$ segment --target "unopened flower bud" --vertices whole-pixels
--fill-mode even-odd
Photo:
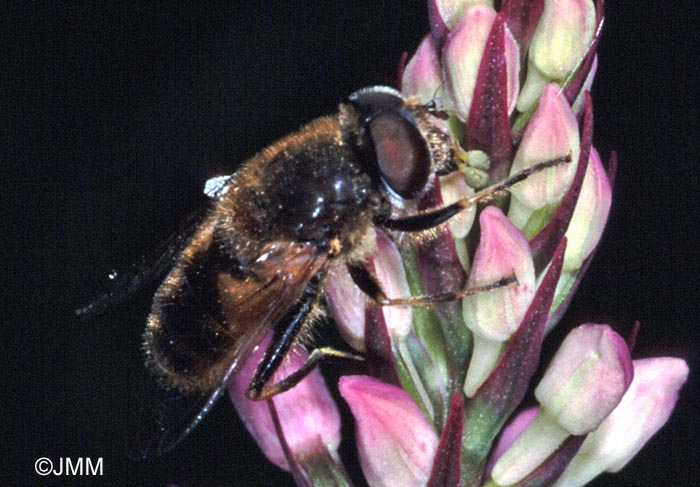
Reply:
[[[439,13],[447,27],[451,29],[457,24],[464,11],[473,5],[481,3],[493,7],[493,0],[435,0],[435,4]]]
[[[572,72],[580,62],[587,51],[594,34],[596,17],[594,4],[592,0],[545,0],[543,13],[530,45],[530,57],[539,70],[553,80],[562,80]]]
[[[530,44],[528,71],[527,78],[518,102],[518,110],[523,112],[535,103],[544,85],[550,81],[561,83],[576,69],[588,50],[595,31],[596,16],[593,0],[545,0],[543,12]]]
[[[366,480],[371,487],[417,487],[425,485],[429,477],[438,443],[438,437],[422,411],[405,391],[400,388],[367,376],[345,376],[340,378],[339,385],[340,393],[347,402],[356,421],[357,441],[360,461]]]
[[[633,370],[628,348],[624,339],[606,325],[585,324],[573,329],[563,342],[535,391],[535,395],[544,409],[572,434],[579,435],[589,432],[596,428],[617,404],[632,380]]]
[[[416,52],[407,64],[402,77],[402,83],[401,87],[404,94],[417,97],[421,102],[426,103],[440,96],[440,91],[442,87],[442,79],[440,63],[434,39],[432,35],[427,35],[420,44]]]
[[[602,472],[616,472],[622,469],[642,447],[667,421],[678,399],[679,391],[687,379],[689,370],[687,365],[682,359],[667,357],[634,360],[634,377],[629,389],[613,412],[601,423],[597,430],[588,435],[581,448],[557,482],[556,487],[574,487],[583,485]]]
[[[338,331],[345,341],[354,349],[360,351],[365,351],[365,313],[367,302],[367,296],[353,281],[347,269],[345,262],[337,259],[330,267],[325,283],[326,299]]]
[[[440,191],[444,206],[446,206],[466,197],[472,196],[475,192],[467,183],[462,173],[458,172],[454,172],[440,177]],[[472,207],[462,211],[453,217],[448,222],[448,226],[454,238],[464,238],[472,228],[476,213],[476,206]]]
[[[448,93],[452,100],[458,116],[462,121],[468,118],[478,74],[486,43],[490,33],[496,14],[492,7],[481,3],[468,8],[462,15],[459,22],[450,33],[444,48],[442,60],[443,64]],[[506,27],[504,39],[508,86],[508,114],[514,109],[519,87],[519,75],[520,63],[518,45],[510,32]]]
[[[481,237],[475,255],[468,283],[469,287],[487,285],[514,273],[517,283],[497,289],[468,296],[463,299],[463,319],[474,335],[475,344],[465,383],[465,394],[470,398],[493,369],[499,357],[503,343],[516,331],[528,308],[535,292],[535,277],[533,260],[528,242],[522,232],[509,221],[497,207],[489,206],[482,211],[480,218]]]
[[[566,99],[560,91],[558,85],[553,83],[546,86],[541,98],[540,103],[525,131],[510,171],[511,175],[539,163],[565,156],[570,153],[572,162],[578,160],[580,149],[580,140],[577,120]],[[576,168],[576,164],[568,163],[547,169],[532,175],[511,189],[512,198],[508,216],[519,228],[524,229],[534,212],[541,210],[545,211],[559,203],[571,184]]]
[[[495,464],[491,476],[497,484],[504,486],[515,484],[535,469],[560,446],[569,435],[581,435],[594,431],[618,404],[632,380],[632,364],[627,346],[622,338],[605,325],[582,325],[571,332],[564,341],[535,391],[535,395],[541,406],[536,418]]]
[[[377,247],[372,256],[372,261],[376,278],[379,285],[388,298],[404,298],[411,295],[402,258],[394,242],[383,232],[377,229],[376,236]],[[413,311],[409,306],[386,306],[382,308],[387,328],[391,336],[399,340],[405,338],[411,331]]]
[[[612,198],[612,190],[608,178],[597,151],[592,147],[589,163],[580,194],[573,215],[566,233],[568,244],[563,266],[565,271],[574,272],[581,268],[584,260],[593,252],[601,237],[609,214]]]

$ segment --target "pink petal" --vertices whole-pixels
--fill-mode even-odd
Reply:
[[[680,390],[687,380],[689,369],[684,360],[670,357],[661,357],[634,361],[635,379],[616,410],[607,418],[604,425],[596,432],[605,437],[608,447],[613,440],[616,448],[615,461],[611,462],[607,472],[618,472],[667,421],[677,402]]]
[[[511,169],[511,175],[539,163],[570,154],[573,161],[578,160],[580,145],[578,122],[565,97],[560,93],[558,85],[552,83],[545,87],[538,107],[525,131]],[[511,194],[515,197],[510,206],[521,205],[534,211],[546,205],[553,205],[559,203],[571,184],[576,168],[576,164],[563,164],[556,167],[545,170],[531,176],[511,189]],[[521,228],[528,222],[511,219]],[[514,208],[510,208],[509,217],[513,216]]]
[[[365,335],[365,310],[367,306],[367,298],[364,292],[359,289],[350,276],[345,263],[341,260],[337,260],[330,268],[324,283],[326,296],[330,311],[339,332],[345,341],[355,350],[364,351],[365,347],[364,339]]]
[[[481,238],[475,254],[469,279],[469,286],[474,287],[495,282],[514,273],[519,283],[490,291],[478,293],[463,299],[463,313],[465,322],[472,331],[488,339],[500,341],[507,340],[518,327],[526,311],[535,292],[535,277],[531,251],[527,240],[520,230],[509,221],[496,206],[487,206],[480,215]]]
[[[343,376],[338,383],[341,395],[345,398],[356,421],[357,441],[361,466],[368,484],[373,487],[386,486],[416,487],[425,485],[430,474],[433,460],[438,444],[438,437],[423,413],[406,392],[397,387],[367,376]]]
[[[316,454],[321,448],[335,453],[340,443],[340,415],[320,373],[317,369],[293,388],[272,398],[274,402],[287,443],[293,457],[299,459]],[[253,401],[246,398],[245,393],[254,372],[272,335],[270,333],[235,376],[229,389],[229,396],[246,427],[268,459],[282,469],[289,470],[289,465],[285,456],[266,401]],[[273,381],[279,380],[300,367],[309,355],[301,346],[293,346],[284,363],[274,375]]]
[[[565,257],[564,270],[575,271],[581,268],[585,259],[593,252],[601,237],[607,221],[612,201],[612,190],[598,152],[592,148],[587,172],[581,190],[572,218],[566,233],[570,243]]]
[[[687,380],[689,370],[687,364],[682,359],[667,357],[634,360],[634,378],[629,389],[613,412],[603,421],[596,431],[589,435],[579,451],[556,485],[560,487],[573,484],[582,485],[604,471],[616,472],[623,468],[649,440],[667,421],[678,399],[680,390]]]
[[[442,87],[442,80],[440,63],[434,40],[431,35],[427,35],[420,44],[416,52],[408,63],[403,73],[401,87],[404,94],[410,96],[416,96],[421,102],[426,103],[435,98],[438,94],[439,89]]]
[[[607,325],[585,324],[572,330],[561,345],[539,384],[535,390],[535,396],[549,416],[556,419],[559,425],[573,435],[581,435],[594,431],[618,404],[628,388],[633,376],[632,362],[625,341]]]
[[[377,247],[371,258],[377,280],[386,296],[390,298],[403,298],[411,295],[401,256],[394,242],[382,230],[376,229],[376,236]],[[410,307],[387,306],[382,309],[388,330],[393,338],[400,339],[408,335],[411,329],[413,312]]]
[[[483,4],[478,4],[468,9],[461,18],[459,22],[450,33],[444,47],[442,59],[445,72],[446,88],[460,119],[465,121],[469,114],[479,69],[486,44],[496,13],[493,8]]]
[[[439,187],[443,205],[449,205],[463,198],[471,196],[475,193],[474,189],[468,186],[464,177],[460,172],[456,171],[439,178]],[[454,238],[465,238],[471,229],[473,225],[476,213],[476,206],[472,207],[462,211],[448,220],[448,226]]]
[[[530,58],[540,71],[553,80],[562,80],[574,70],[586,54],[595,31],[596,15],[592,0],[549,0],[544,3],[542,16],[532,39],[530,50]]]
[[[586,93],[581,143],[578,161],[572,182],[556,212],[549,222],[530,241],[537,274],[543,270],[551,259],[551,255],[568,228],[575,209],[576,203],[579,198],[583,181],[587,171],[592,147],[593,121],[592,100],[589,93]]]
[[[539,407],[531,407],[519,413],[503,430],[491,457],[491,462],[495,463],[503,454],[523,431],[525,430],[534,419],[538,412]]]

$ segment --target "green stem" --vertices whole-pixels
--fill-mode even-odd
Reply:
[[[314,486],[315,485],[329,487],[352,487],[353,485],[339,458],[334,458],[337,456],[325,449],[324,453],[303,459],[300,463],[302,468]]]

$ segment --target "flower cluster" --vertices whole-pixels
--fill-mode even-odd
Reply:
[[[490,1],[430,0],[431,31],[401,70],[401,92],[425,102],[437,103],[449,117],[459,171],[436,179],[432,192],[417,199],[412,212],[448,204],[539,163],[569,156],[572,162],[536,172],[487,205],[470,208],[426,236],[387,235],[377,228],[377,245],[369,263],[387,297],[421,295],[482,286],[514,274],[516,283],[432,307],[380,307],[364,296],[340,265],[326,289],[329,305],[338,328],[349,345],[366,355],[367,375],[342,376],[337,387],[355,419],[357,452],[366,482],[371,486],[582,486],[600,473],[620,470],[669,417],[689,371],[684,361],[670,357],[632,360],[629,345],[608,325],[584,324],[571,330],[534,390],[537,407],[520,409],[540,360],[541,343],[563,315],[598,245],[609,213],[615,164],[614,153],[605,167],[592,144],[593,128],[591,87],[597,64],[595,49],[603,17],[601,0],[504,0],[497,12]],[[230,388],[230,397],[269,461],[291,472],[299,485],[352,485],[337,452],[340,441],[340,415],[318,370],[291,390],[262,403],[245,400],[243,391],[259,357],[253,356]],[[278,375],[283,376],[303,362],[306,353],[299,347]]]

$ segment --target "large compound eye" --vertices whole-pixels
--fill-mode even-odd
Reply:
[[[380,113],[371,119],[368,125],[368,130],[374,145],[378,167],[382,178],[387,187],[403,199],[414,199],[427,185],[430,173],[430,154],[427,143],[419,130],[408,116],[397,110],[389,110]]]
[[[382,86],[374,86],[361,89],[351,94],[348,98],[350,102],[360,114],[364,124],[373,119],[379,113],[385,111],[398,109],[403,105],[404,99],[398,91],[390,87]]]

